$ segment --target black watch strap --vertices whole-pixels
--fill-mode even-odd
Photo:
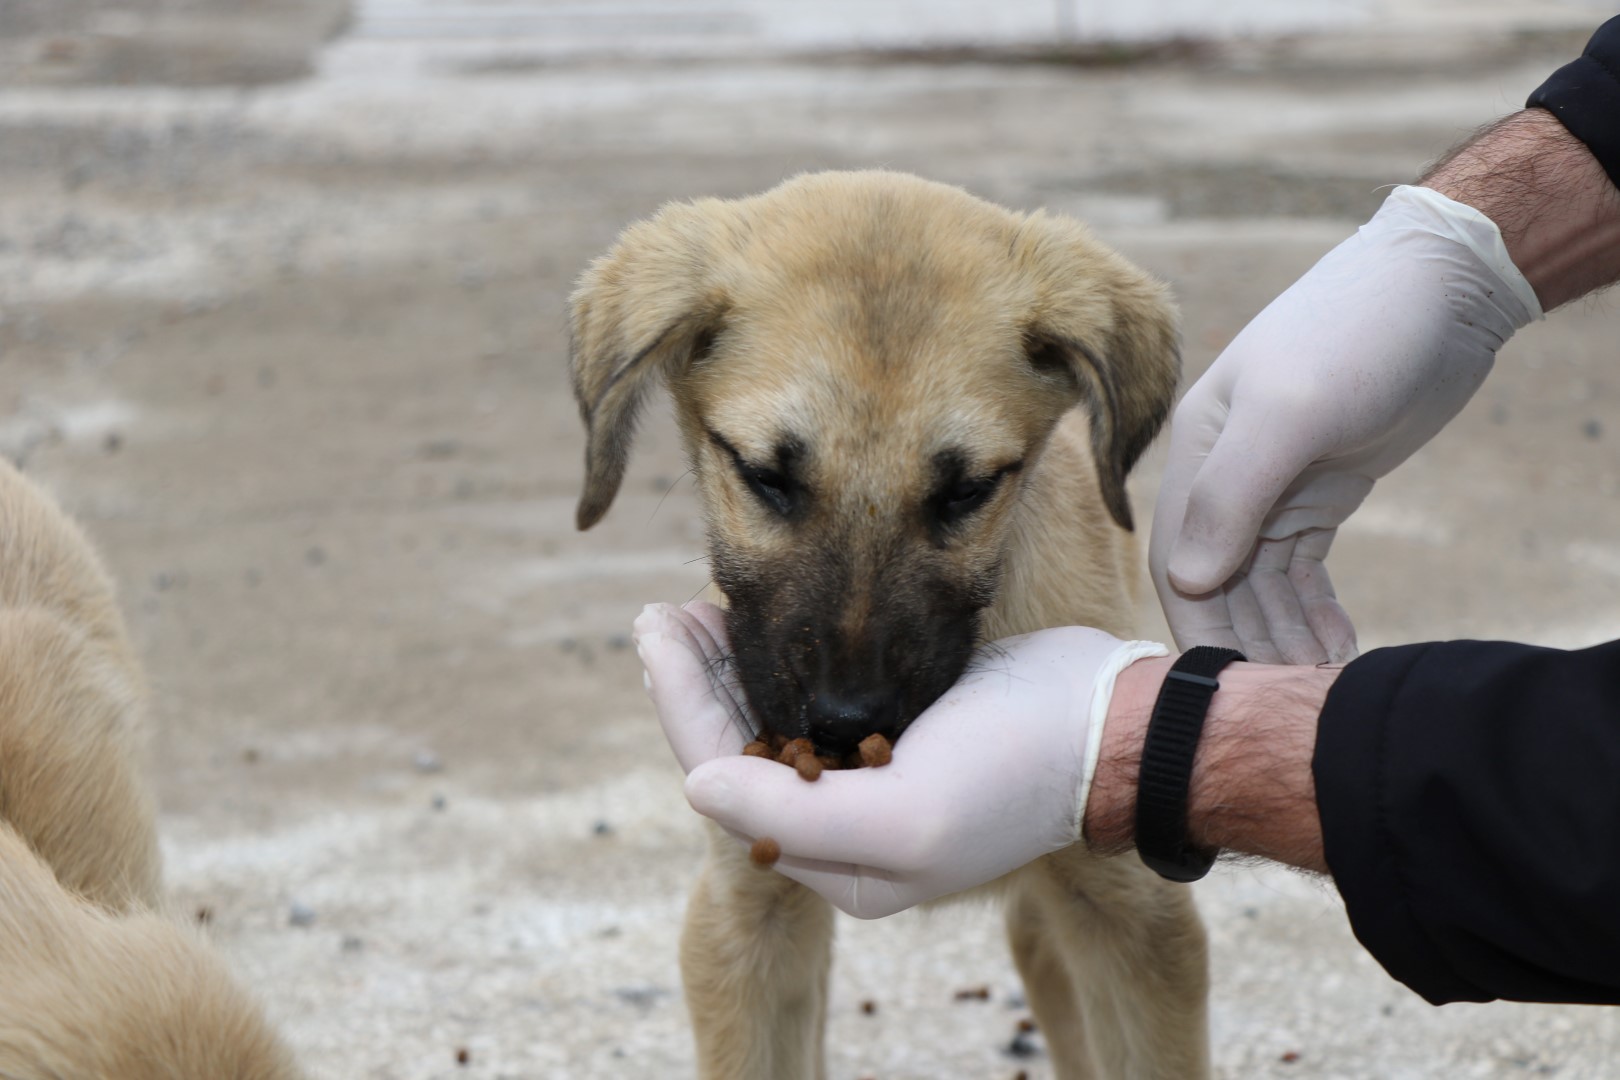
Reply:
[[[1194,882],[1207,874],[1218,851],[1193,846],[1188,836],[1188,796],[1192,769],[1210,701],[1219,685],[1215,677],[1227,664],[1247,659],[1236,650],[1211,646],[1195,646],[1177,659],[1164,680],[1151,715],[1142,749],[1135,817],[1135,840],[1140,859],[1164,878],[1179,882]]]

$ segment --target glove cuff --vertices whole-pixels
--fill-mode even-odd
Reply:
[[[1072,835],[1077,841],[1081,836],[1087,803],[1099,760],[1103,732],[1118,675],[1127,667],[1141,659],[1169,656],[1169,649],[1161,643],[1139,640],[1124,642],[1098,666],[1094,675],[1086,743],[1083,750]]]
[[[1431,188],[1403,184],[1394,189],[1375,218],[1402,212],[1432,233],[1460,244],[1471,250],[1484,266],[1493,272],[1523,306],[1526,318],[1514,320],[1516,329],[1543,318],[1544,313],[1538,297],[1509,254],[1499,228],[1488,216]]]

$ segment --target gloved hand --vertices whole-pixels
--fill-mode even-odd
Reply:
[[[1476,211],[1427,188],[1400,187],[1358,233],[1338,246],[1254,319],[1185,395],[1172,421],[1169,456],[1155,513],[1150,551],[1152,576],[1171,628],[1182,649],[1204,643],[1240,649],[1254,662],[1318,663],[1355,657],[1355,632],[1322,565],[1338,528],[1382,478],[1437,433],[1466,403],[1490,371],[1496,350],[1519,328],[1542,315],[1537,296],[1510,260],[1495,224]]]
[[[811,784],[783,765],[740,754],[749,737],[742,695],[730,684],[722,613],[710,604],[694,603],[683,609],[653,604],[635,622],[635,639],[664,731],[688,776],[685,793],[693,807],[744,840],[772,836],[784,852],[775,869],[806,885],[852,916],[875,919],[997,878],[1021,865],[1078,841],[1101,733],[1117,674],[1138,658],[1167,655],[1164,646],[1149,642],[1123,642],[1098,630],[1064,627],[1005,640],[977,655],[967,674],[909,727],[895,745],[889,766],[825,773]]]

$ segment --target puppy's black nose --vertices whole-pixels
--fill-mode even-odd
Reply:
[[[851,692],[825,691],[816,693],[808,704],[807,715],[809,734],[819,753],[842,755],[854,751],[862,739],[874,733],[879,733],[892,740],[899,728],[899,693],[896,688]]]

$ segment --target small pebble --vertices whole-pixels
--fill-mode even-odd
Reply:
[[[875,1001],[868,999],[861,1002],[860,1008],[863,1015],[871,1016],[877,1013],[877,1005]]]
[[[461,1047],[456,1050],[455,1057],[456,1063],[460,1066],[465,1066],[469,1064],[471,1059],[471,1054],[469,1049],[465,1047]]]
[[[606,836],[611,835],[614,831],[613,826],[605,820],[597,820],[593,826],[593,833],[598,836]]]
[[[357,953],[363,951],[364,943],[360,937],[353,935],[344,935],[341,940],[341,950],[346,953]]]
[[[431,774],[440,772],[444,767],[442,759],[431,750],[419,750],[413,755],[412,766],[418,773]]]
[[[1004,1052],[1015,1058],[1022,1059],[1035,1056],[1040,1050],[1031,1037],[1033,1030],[1027,1031],[1020,1026],[1018,1031],[1004,1048]]]
[[[289,909],[289,924],[298,927],[305,927],[313,924],[316,919],[316,913],[314,909],[300,902],[293,902]]]

